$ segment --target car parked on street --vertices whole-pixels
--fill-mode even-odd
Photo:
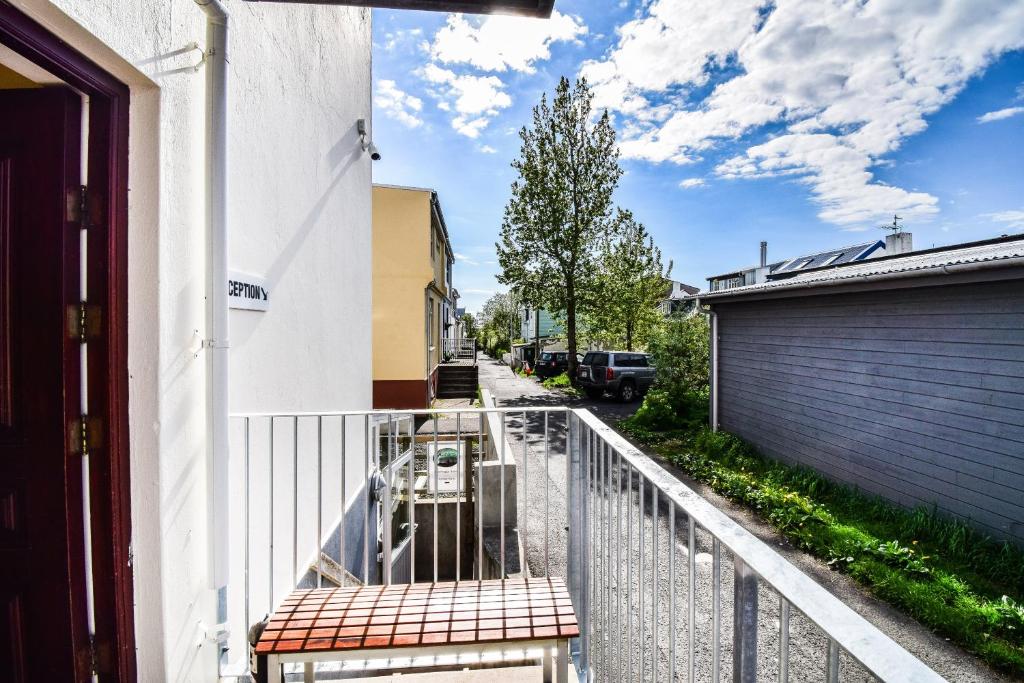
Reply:
[[[577,382],[589,398],[596,399],[608,392],[623,402],[633,401],[647,392],[654,380],[655,373],[647,354],[634,352],[614,351],[591,351],[585,355],[577,373]]]
[[[535,369],[537,377],[542,380],[562,374],[568,370],[568,352],[543,352],[540,357]],[[577,353],[577,366],[582,361],[583,355]]]

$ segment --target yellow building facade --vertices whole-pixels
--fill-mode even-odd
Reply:
[[[454,257],[437,194],[431,189],[375,185],[373,191],[373,408],[427,408],[437,391],[437,367],[441,358],[442,341],[454,323],[454,291],[451,280]]]

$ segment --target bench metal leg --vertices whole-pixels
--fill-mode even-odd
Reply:
[[[543,677],[542,679],[544,683],[552,683],[553,654],[553,650],[550,646],[544,647],[544,654],[542,659],[543,669]]]
[[[568,683],[569,679],[568,666],[569,668],[568,651],[568,639],[558,640],[557,647],[557,653],[555,679],[558,683]]]
[[[315,683],[314,666],[314,662],[308,661],[304,663],[304,683]]]

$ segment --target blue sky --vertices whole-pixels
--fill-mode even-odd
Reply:
[[[374,10],[374,139],[384,155],[374,166],[374,182],[430,187],[438,190],[456,253],[455,283],[472,311],[497,290],[494,244],[514,173],[509,165],[520,149],[517,133],[543,92],[551,92],[559,77],[585,74],[594,86],[597,104],[612,111],[623,152],[624,175],[615,199],[647,225],[678,280],[704,287],[706,276],[756,262],[760,240],[768,240],[770,258],[778,259],[881,237],[880,225],[899,212],[919,249],[1024,231],[1024,3],[1001,0],[824,2],[817,0],[650,0],[635,2],[557,0],[555,15],[547,21]]]

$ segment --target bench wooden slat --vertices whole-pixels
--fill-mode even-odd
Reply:
[[[256,649],[257,654],[290,654],[327,651],[504,642],[578,637],[579,627],[564,580],[557,578],[536,578],[333,588],[293,591],[271,617]]]

